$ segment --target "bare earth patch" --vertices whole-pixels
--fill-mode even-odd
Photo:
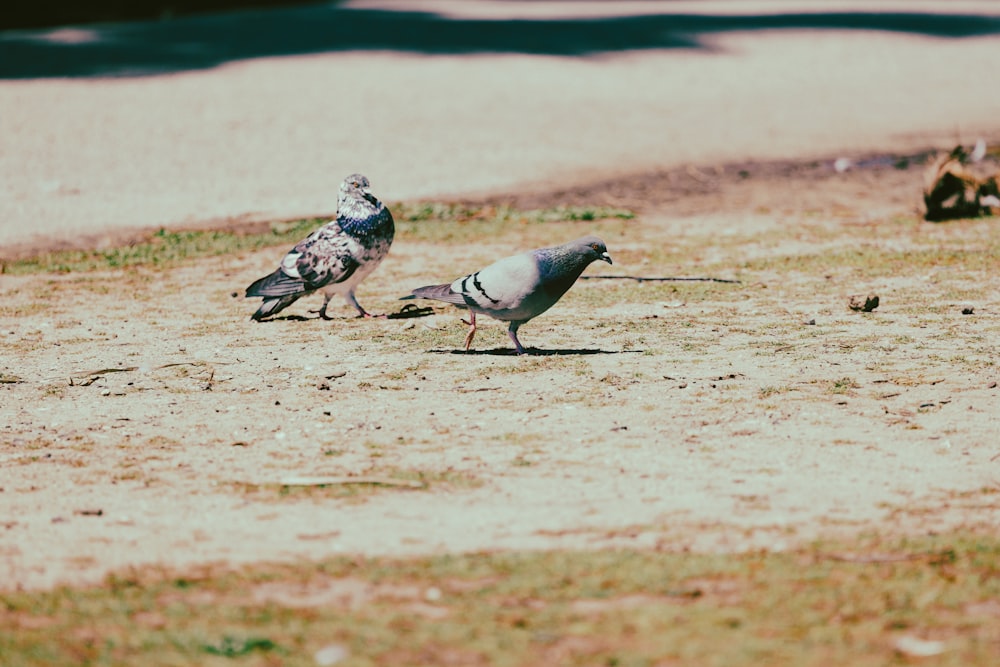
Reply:
[[[913,534],[994,524],[998,517],[997,366],[1000,338],[1000,248],[994,219],[927,224],[916,213],[922,164],[886,164],[835,176],[826,163],[725,167],[655,174],[621,182],[535,195],[521,207],[577,203],[620,206],[624,198],[640,214],[633,220],[546,223],[513,221],[479,236],[475,223],[426,221],[403,227],[386,263],[359,289],[359,300],[372,312],[396,312],[410,287],[460,275],[504,254],[596,232],[605,239],[616,265],[596,267],[556,307],[521,330],[522,343],[540,354],[517,358],[500,324],[484,321],[471,354],[460,353],[464,330],[459,310],[439,307],[431,317],[360,320],[346,307],[331,310],[343,319],[326,323],[305,312],[317,303],[304,299],[282,320],[253,324],[242,289],[277,263],[282,247],[155,268],[0,277],[1,423],[0,560],[5,587],[26,589],[90,582],[124,566],[315,559],[343,553],[398,555],[507,549],[629,547],[675,551],[782,549],[815,537],[874,530]],[[363,477],[420,483],[288,485],[289,477]],[[739,283],[600,280],[611,275],[738,278]],[[852,294],[878,294],[881,305],[869,314],[848,309]],[[330,596],[363,597],[375,592],[331,590]],[[611,605],[646,604],[647,599],[622,597]],[[554,644],[554,655],[588,648]]]

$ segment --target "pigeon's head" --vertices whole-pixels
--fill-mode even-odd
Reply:
[[[586,236],[572,243],[577,250],[591,261],[600,260],[612,265],[612,260],[603,241],[595,236]]]
[[[369,180],[363,175],[359,173],[355,173],[345,178],[340,188],[341,194],[345,194],[352,192],[360,191],[362,193],[369,193],[370,184]]]
[[[340,186],[339,199],[339,206],[342,207],[349,201],[354,201],[358,202],[365,200],[372,206],[378,208],[382,206],[378,199],[370,190],[370,183],[364,175],[356,173],[347,177]]]

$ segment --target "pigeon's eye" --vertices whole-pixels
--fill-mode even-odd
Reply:
[[[599,247],[598,244],[594,243],[596,244],[592,244],[591,247],[594,251],[599,251]]]

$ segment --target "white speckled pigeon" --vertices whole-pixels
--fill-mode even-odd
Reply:
[[[467,306],[470,312],[469,330],[465,339],[465,350],[469,349],[476,331],[476,314],[480,313],[509,323],[508,332],[518,354],[526,353],[517,337],[518,327],[546,311],[562,297],[591,263],[596,260],[612,263],[604,242],[593,236],[587,236],[562,245],[534,250],[502,259],[477,272],[458,279],[451,283],[417,288],[403,299],[421,298],[438,300],[460,306]]]
[[[276,271],[256,281],[247,288],[245,297],[263,297],[263,303],[250,319],[259,320],[276,314],[302,297],[320,290],[324,295],[323,306],[317,311],[322,319],[332,319],[326,315],[327,304],[334,294],[342,294],[347,302],[355,308],[361,317],[370,317],[355,298],[354,290],[378,265],[388,253],[395,231],[393,218],[390,212],[369,190],[370,184],[367,178],[359,173],[345,178],[340,187],[336,218],[312,233],[287,253]]]

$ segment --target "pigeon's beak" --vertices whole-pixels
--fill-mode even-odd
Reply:
[[[601,260],[606,262],[610,265],[614,264],[613,263],[612,260],[610,256],[607,252],[603,252],[599,257]]]

